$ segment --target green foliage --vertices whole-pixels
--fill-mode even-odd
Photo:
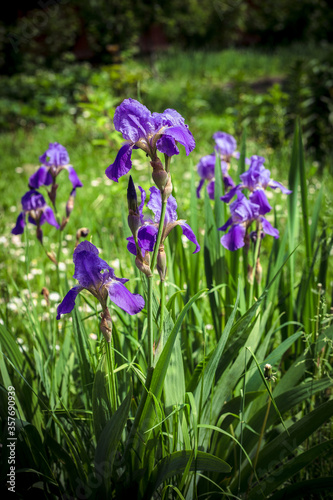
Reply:
[[[222,177],[216,176],[216,200],[197,200],[195,165],[202,151],[211,152],[211,136],[226,119],[215,112],[217,122],[203,114],[192,118],[199,130],[201,117],[207,121],[196,138],[198,151],[191,160],[182,153],[172,160],[172,179],[180,217],[187,219],[200,241],[202,251],[195,255],[182,242],[178,228],[169,235],[166,246],[168,273],[165,285],[166,301],[162,301],[161,285],[154,280],[152,288],[152,318],[155,341],[154,363],[148,368],[148,309],[136,316],[129,316],[115,306],[111,310],[113,325],[112,343],[106,345],[99,331],[100,309],[83,291],[71,316],[55,321],[56,306],[65,292],[74,284],[72,257],[78,227],[89,227],[93,243],[103,250],[102,256],[116,271],[116,276],[132,276],[128,288],[144,295],[147,291],[146,281],[141,280],[130,255],[124,252],[128,230],[126,226],[126,180],[112,183],[104,178],[105,167],[113,161],[121,141],[113,130],[112,115],[121,93],[136,87],[137,69],[131,75],[116,66],[91,74],[84,100],[78,101],[83,113],[77,125],[61,117],[49,127],[35,129],[27,135],[21,131],[0,137],[3,159],[0,186],[3,196],[0,321],[0,391],[1,443],[7,443],[7,387],[15,386],[17,494],[23,496],[27,493],[45,498],[70,496],[74,498],[210,498],[277,498],[300,491],[322,488],[323,499],[331,487],[332,467],[332,357],[333,335],[331,305],[332,264],[330,259],[333,243],[331,232],[331,178],[324,172],[325,182],[319,183],[311,161],[304,155],[300,125],[296,126],[292,149],[286,141],[283,149],[273,151],[265,143],[280,134],[280,116],[272,117],[274,135],[261,135],[270,122],[263,120],[255,131],[259,140],[253,145],[251,128],[263,109],[266,116],[284,108],[285,96],[279,87],[272,89],[261,105],[254,103],[247,131],[240,142],[241,160],[233,164],[234,178],[244,169],[245,157],[253,153],[267,156],[273,177],[294,190],[288,199],[276,193],[275,222],[281,237],[273,243],[267,236],[262,243],[263,280],[248,282],[247,263],[251,264],[254,251],[228,253],[220,244],[221,233],[217,229],[227,220],[226,208],[219,198],[223,191]],[[62,244],[63,265],[59,269],[43,255],[34,240],[33,230],[28,230],[23,241],[8,235],[14,223],[18,192],[23,193],[34,163],[50,141],[64,143],[85,186],[77,192],[75,207]],[[137,183],[146,187],[151,175],[144,155],[138,155],[132,171]],[[57,251],[56,230],[45,230],[45,245]],[[1,481],[4,485],[8,468],[8,450],[1,454]],[[268,381],[262,376],[266,363],[271,363],[277,380]],[[51,293],[48,305],[39,292],[46,285]],[[161,107],[170,107],[170,101],[160,93]],[[58,201],[62,208],[68,195],[65,188]],[[92,140],[107,147],[95,149]],[[120,86],[108,94],[114,83]]]
[[[331,62],[333,55],[333,49],[329,45],[322,53],[310,58],[303,56],[294,62],[289,71],[287,83],[287,87],[290,97],[288,105],[288,115],[291,120],[289,127],[292,127],[293,119],[297,116],[301,117],[305,144],[306,147],[317,159],[322,164],[324,160],[331,157],[333,153],[332,148],[331,139],[333,128],[333,71]]]

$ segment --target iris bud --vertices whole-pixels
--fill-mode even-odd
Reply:
[[[167,265],[166,254],[164,249],[164,245],[160,245],[157,257],[157,268],[161,281],[164,281],[165,279],[166,274],[167,270]]]
[[[108,308],[105,308],[105,309],[101,315],[101,318],[100,329],[106,341],[106,342],[110,343],[111,342],[112,334],[112,321]]]
[[[127,191],[127,195],[128,207],[129,211],[133,211],[134,213],[138,213],[138,208],[136,191],[134,183],[131,176],[130,175],[129,179]]]

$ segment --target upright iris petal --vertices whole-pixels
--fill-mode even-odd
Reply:
[[[247,199],[241,191],[237,191],[237,198],[230,206],[231,216],[228,220],[219,230],[224,231],[230,228],[228,233],[221,238],[221,244],[230,251],[234,251],[245,246],[245,237],[252,222],[257,221],[261,224],[263,233],[271,235],[276,238],[280,237],[277,229],[272,227],[270,223],[261,215],[261,208],[259,204],[253,203],[253,201]]]
[[[225,161],[229,161],[231,157],[239,158],[239,153],[235,151],[237,146],[235,138],[231,135],[224,132],[218,132],[214,133],[213,138],[215,141],[215,149],[221,156]]]
[[[140,211],[142,219],[142,225],[138,232],[138,243],[144,257],[145,251],[153,251],[155,245],[161,213],[162,206],[161,193],[155,186],[150,188],[150,199],[146,206],[154,213],[154,220],[144,218],[142,214],[142,205],[140,205]],[[195,244],[196,247],[193,253],[197,253],[200,249],[200,246],[193,231],[186,221],[177,219],[177,203],[174,197],[170,195],[167,201],[165,218],[161,244],[165,239],[173,228],[177,225],[181,227],[184,235],[188,240]],[[132,254],[136,255],[136,246],[133,237],[129,237],[127,248]],[[145,199],[146,195],[143,189],[140,186],[139,188],[144,195],[143,199]]]
[[[144,299],[138,294],[132,294],[123,284],[127,279],[116,277],[114,271],[104,260],[100,258],[98,249],[91,243],[87,241],[83,241],[77,247],[73,255],[75,270],[73,277],[78,280],[79,284],[71,289],[66,295],[57,309],[57,319],[60,319],[61,315],[71,312],[74,308],[77,295],[84,289],[88,290],[91,293],[98,299],[104,312],[106,309],[107,298],[131,315],[136,314],[144,308]]]
[[[195,148],[195,142],[191,133],[182,116],[176,111],[172,109],[168,109],[161,113],[152,113],[142,104],[134,99],[129,98],[123,101],[116,109],[114,117],[114,125],[116,130],[121,132],[126,142],[119,151],[114,162],[107,168],[105,172],[108,178],[117,182],[120,177],[124,175],[131,169],[132,165],[131,158],[132,150],[136,148],[142,149],[154,162],[157,156],[157,151],[161,152],[170,157],[179,153],[177,142],[183,145],[187,155]]]
[[[212,154],[204,156],[201,158],[197,166],[197,171],[201,179],[197,188],[197,197],[200,198],[200,192],[205,180],[209,181],[207,185],[207,191],[210,199],[214,199],[215,195],[215,176],[216,154],[212,152]],[[223,181],[225,189],[229,189],[233,187],[234,183],[232,179],[228,173],[228,165],[225,160],[221,159],[220,161]]]
[[[291,191],[286,188],[280,183],[271,179],[270,178],[270,171],[263,166],[265,158],[254,154],[251,158],[249,169],[239,176],[242,182],[229,191],[226,195],[222,196],[221,200],[227,203],[237,194],[237,192],[245,188],[251,192],[250,199],[260,207],[260,214],[264,215],[270,211],[271,207],[268,202],[265,192],[266,188],[270,187],[274,189],[280,188],[283,194],[291,194]]]
[[[70,159],[66,148],[59,143],[55,142],[56,143],[50,143],[48,148],[39,158],[42,165],[29,179],[29,187],[36,189],[44,185],[48,186],[54,182],[56,178],[63,169],[68,170],[69,178],[74,190],[78,187],[82,187],[83,185],[78,176],[74,168],[69,163]]]

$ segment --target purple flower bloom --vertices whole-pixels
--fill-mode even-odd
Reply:
[[[143,215],[143,208],[146,197],[145,191],[140,186],[139,188],[141,192],[141,203],[139,209],[141,224],[142,224],[138,231],[138,243],[144,258],[146,251],[150,252],[153,251],[156,240],[162,207],[161,192],[154,186],[150,188],[150,199],[146,206],[154,213],[154,220],[150,219],[145,219]],[[188,239],[196,245],[196,247],[193,253],[197,253],[200,249],[200,246],[197,241],[196,237],[191,228],[186,222],[185,220],[177,220],[177,203],[174,197],[170,195],[167,201],[164,228],[161,241],[161,245],[172,229],[178,225],[182,228],[183,233],[186,237]],[[133,235],[132,237],[127,238],[128,242],[127,248],[131,253],[135,255],[137,254],[135,242]]]
[[[49,144],[49,148],[39,157],[40,161],[43,165],[29,178],[29,187],[36,189],[43,185],[51,185],[60,172],[65,168],[68,172],[70,181],[71,181],[73,188],[82,187],[83,185],[73,167],[69,163],[69,156],[65,147],[60,144],[55,142]]]
[[[42,232],[39,227],[46,222],[58,229],[60,228],[53,211],[46,203],[44,197],[38,192],[34,190],[30,190],[21,198],[22,210],[17,219],[15,227],[13,228],[11,232],[16,235],[24,233],[24,228],[26,224],[26,215],[28,215],[28,221],[37,226],[37,232],[38,238],[42,243]]]
[[[61,315],[69,313],[74,309],[76,297],[83,289],[87,290],[98,299],[102,306],[103,312],[106,310],[107,298],[109,297],[112,302],[131,315],[136,314],[142,310],[144,306],[144,299],[138,294],[132,294],[123,284],[129,280],[116,277],[113,269],[103,260],[98,255],[98,250],[94,245],[87,241],[83,241],[76,248],[73,255],[75,270],[73,277],[78,280],[79,284],[71,289],[66,295],[57,309],[57,319],[60,319]]]
[[[251,161],[249,169],[240,176],[242,183],[234,187],[225,195],[220,198],[227,203],[242,189],[246,188],[251,192],[250,197],[251,201],[259,206],[260,211],[260,215],[264,215],[269,212],[272,208],[268,202],[265,192],[266,188],[270,187],[274,189],[280,188],[283,194],[289,194],[292,192],[286,188],[280,183],[271,179],[270,178],[270,171],[263,166],[265,158],[255,155],[251,157]]]
[[[240,154],[236,150],[236,141],[234,137],[227,133],[218,131],[212,136],[215,141],[215,148],[216,152],[220,155],[221,159],[226,160],[224,161],[229,162],[231,157],[239,159]]]
[[[187,155],[195,148],[195,142],[191,133],[182,116],[176,111],[172,109],[167,109],[162,113],[152,113],[142,104],[135,100],[130,98],[123,101],[116,109],[114,117],[114,125],[116,130],[122,133],[123,137],[127,141],[120,149],[113,164],[108,167],[105,172],[107,177],[117,182],[120,177],[128,173],[132,166],[131,155],[133,149],[142,149],[154,162],[157,157],[157,150],[162,153],[170,157],[180,153],[176,144],[178,142],[184,146]]]
[[[272,227],[270,223],[260,214],[260,206],[247,199],[241,191],[237,191],[237,200],[230,204],[231,218],[218,230],[225,231],[230,227],[230,231],[221,238],[221,244],[227,249],[233,251],[237,250],[245,245],[245,239],[248,229],[253,221],[257,221],[261,223],[262,230],[264,234],[268,234],[276,238],[280,237],[277,229]]]
[[[215,181],[215,172],[216,156],[214,152],[212,154],[204,156],[201,158],[197,166],[197,171],[201,179],[197,188],[197,197],[200,198],[200,192],[205,180],[209,181],[207,185],[207,191],[210,199],[214,199]],[[228,174],[228,164],[223,160],[221,160],[221,168],[223,179],[224,184],[226,189],[232,188],[235,185],[232,179]]]

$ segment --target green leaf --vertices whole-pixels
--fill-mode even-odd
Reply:
[[[306,415],[288,428],[288,432],[284,432],[269,442],[261,449],[256,469],[262,477],[267,474],[273,466],[273,460],[276,468],[278,458],[278,463],[283,461],[286,457],[290,455],[293,451],[325,422],[330,420],[333,414],[333,399],[321,405],[311,412]],[[250,466],[245,466],[242,472],[241,479],[242,490],[246,489],[250,470]],[[237,481],[234,480],[231,487],[232,491],[235,491]]]
[[[95,375],[93,387],[92,396],[93,420],[96,439],[98,441],[101,433],[110,419],[111,413],[111,409],[108,391],[107,392],[106,357],[104,354],[101,358]]]
[[[193,456],[193,450],[184,450],[182,451],[178,451],[167,456],[160,461],[153,470],[143,498],[143,500],[150,500],[157,489],[163,482],[172,477],[183,473],[188,464],[188,461],[191,460],[190,471],[205,471],[218,472],[226,474],[230,472],[231,468],[227,463],[215,456],[198,450],[196,460]]]
[[[270,497],[270,500],[282,500],[291,498],[294,500],[303,500],[306,498],[311,498],[311,494],[315,496],[312,498],[318,498],[318,494],[322,493],[322,494],[326,496],[328,492],[333,493],[333,477],[321,477],[316,479],[301,481],[294,484],[288,486],[280,490]]]
[[[199,407],[199,400],[202,398],[203,403],[207,401],[213,385],[213,382],[218,365],[222,355],[230,333],[237,311],[239,300],[239,286],[236,301],[232,313],[229,318],[226,326],[223,331],[218,343],[209,357],[209,360],[204,370],[202,380],[203,387],[198,386],[195,393],[196,401],[197,406]]]
[[[266,496],[272,493],[280,486],[287,481],[297,473],[305,469],[316,459],[323,455],[328,454],[331,456],[333,449],[333,439],[331,439],[315,446],[297,456],[280,467],[276,469],[275,462],[269,473],[268,477],[263,478],[259,485],[251,489],[249,499],[255,500],[259,497],[259,493],[262,489]],[[295,498],[294,494],[292,497]]]
[[[122,403],[112,416],[111,418],[104,428],[99,438],[95,453],[95,467],[98,472],[99,468],[106,465],[109,472],[109,474],[104,475],[106,492],[108,489],[108,483],[111,474],[118,445],[124,428],[128,419],[132,396],[132,389],[130,391]]]

